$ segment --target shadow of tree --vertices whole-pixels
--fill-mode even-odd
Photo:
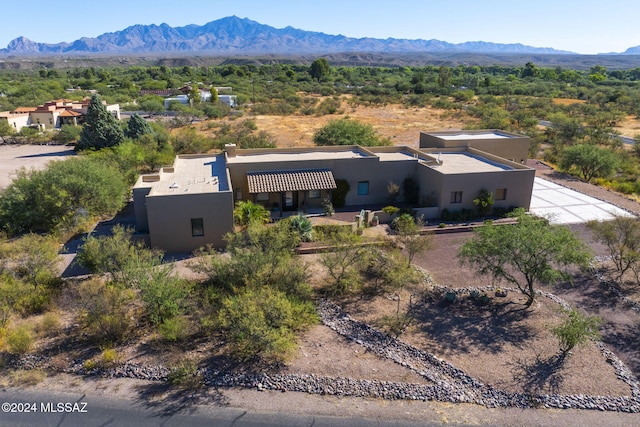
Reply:
[[[524,359],[518,359],[507,364],[511,367],[511,372],[513,376],[514,382],[521,385],[522,389],[529,393],[539,394],[542,393],[558,393],[561,385],[565,379],[561,372],[566,359],[566,355],[562,353],[551,356],[547,358],[543,358],[539,353],[536,353],[535,359],[531,361]]]
[[[425,335],[433,337],[441,337],[438,342],[446,351],[469,352],[472,348],[498,354],[507,343],[519,347],[536,337],[536,333],[524,322],[530,314],[522,305],[508,301],[498,302],[493,298],[487,305],[479,305],[470,298],[460,298],[450,305],[443,304],[441,296],[436,294],[425,298],[424,302],[416,314],[416,325]]]
[[[167,383],[154,383],[136,386],[135,389],[138,394],[137,401],[147,408],[157,410],[157,416],[162,417],[168,417],[179,413],[188,414],[195,411],[195,406],[204,404],[211,405],[223,406],[228,404],[228,400],[217,388],[205,386],[186,388],[171,385]]]
[[[634,374],[638,378],[640,378],[640,322],[633,324],[610,324],[604,325],[601,331],[602,335],[602,341],[609,346]]]

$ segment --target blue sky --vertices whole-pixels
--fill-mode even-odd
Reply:
[[[83,36],[94,37],[106,32],[118,31],[134,24],[157,24],[166,23],[172,26],[199,25],[231,15],[249,19],[278,28],[289,26],[305,30],[356,37],[424,39],[436,39],[454,43],[469,41],[482,41],[500,43],[519,43],[539,47],[549,47],[585,54],[623,51],[630,47],[640,45],[640,2],[628,0],[544,0],[524,1],[502,0],[312,0],[128,0],[86,1],[72,6],[58,2],[31,0],[28,4],[17,1],[2,3],[2,14],[5,18],[0,26],[0,47],[4,47],[15,37],[24,36],[34,41],[52,43],[73,41]]]

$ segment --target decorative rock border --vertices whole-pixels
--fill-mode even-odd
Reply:
[[[420,350],[353,319],[335,304],[327,300],[320,300],[318,304],[318,311],[323,323],[338,333],[352,340],[378,356],[389,359],[412,370],[430,382],[426,385],[383,381],[309,375],[256,373],[250,374],[221,372],[208,367],[199,370],[206,385],[213,387],[242,387],[263,390],[289,391],[325,395],[376,398],[391,400],[409,400],[438,401],[458,403],[472,403],[489,407],[580,409],[640,413],[640,384],[633,374],[620,359],[600,342],[596,344],[608,362],[613,366],[618,377],[630,386],[633,396],[604,396],[510,393],[486,385],[447,362],[430,353]],[[75,361],[69,366],[61,369],[53,367],[50,359],[40,355],[8,356],[4,358],[8,368],[27,369],[45,368],[80,375],[96,375],[109,378],[131,378],[155,381],[166,381],[170,372],[169,368],[159,365],[150,366],[127,363],[111,368],[98,368],[87,372],[82,360]],[[425,272],[425,279],[433,288],[458,294],[474,291],[487,291],[496,290],[494,286],[463,288],[450,288],[434,284],[429,274]],[[536,291],[538,295],[548,297],[566,309],[570,307],[564,300],[548,292]],[[511,291],[518,291],[512,288],[506,288]]]

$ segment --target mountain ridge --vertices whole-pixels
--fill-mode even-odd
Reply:
[[[244,18],[232,16],[199,25],[192,24],[181,27],[172,27],[165,23],[148,25],[136,24],[119,31],[105,33],[94,38],[84,37],[71,42],[52,43],[39,43],[22,36],[16,38],[9,43],[5,49],[0,49],[1,55],[114,54],[168,53],[190,52],[228,54],[322,54],[340,52],[375,52],[398,53],[440,52],[457,53],[514,53],[575,55],[575,53],[546,47],[533,47],[518,43],[506,44],[478,41],[472,41],[456,44],[434,39],[402,39],[394,38],[380,39],[368,37],[356,38],[303,30],[289,26],[279,29]]]

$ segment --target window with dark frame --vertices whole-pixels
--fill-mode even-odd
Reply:
[[[497,188],[495,194],[495,200],[497,201],[501,201],[506,200],[507,196],[507,189],[505,188]]]
[[[263,192],[265,193],[257,193],[256,198],[257,201],[268,201],[269,199],[269,193]]]
[[[204,231],[203,218],[192,218],[191,221],[192,235],[193,237],[197,237],[204,236]]]
[[[369,181],[361,181],[359,182],[358,183],[358,190],[357,192],[358,196],[369,195]]]
[[[308,193],[308,198],[311,199],[316,199],[321,197],[321,190],[309,190]]]
[[[451,192],[451,199],[450,203],[455,204],[462,203],[462,191],[453,191],[455,192]]]

